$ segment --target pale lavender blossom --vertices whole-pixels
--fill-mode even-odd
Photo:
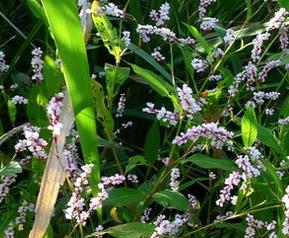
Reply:
[[[121,175],[117,173],[116,174],[109,177],[105,176],[101,177],[102,184],[106,187],[108,186],[112,186],[119,185],[124,183],[126,179],[125,176]]]
[[[170,161],[169,157],[159,157],[158,160],[161,161],[166,167],[168,165]]]
[[[5,57],[5,53],[2,51],[0,51],[0,73],[4,73],[5,72],[9,69],[9,65],[6,64]]]
[[[218,81],[222,80],[222,75],[212,75],[207,79],[210,81],[214,81],[218,82]]]
[[[10,188],[9,186],[16,181],[16,176],[9,176],[11,177],[6,176],[2,176],[1,178],[0,189],[0,204],[2,203],[5,197],[9,194]]]
[[[240,86],[242,82],[244,82],[246,83],[246,87],[248,91],[254,91],[253,83],[255,83],[257,79],[257,67],[251,62],[249,62],[240,73],[237,74],[232,85],[231,84],[228,91],[231,97],[234,97],[238,91]]]
[[[265,114],[271,116],[274,114],[275,110],[272,108],[266,108],[265,110]]]
[[[265,100],[273,100],[273,101],[277,100],[280,95],[280,93],[278,92],[273,92],[275,91],[270,92],[256,91],[258,92],[253,92],[253,96],[254,102],[259,105],[260,105],[264,104]]]
[[[10,88],[11,90],[15,90],[19,88],[19,85],[16,83],[15,83],[11,85]]]
[[[33,126],[29,125],[23,127],[25,139],[21,140],[19,140],[17,144],[15,146],[16,153],[20,151],[24,151],[28,149],[33,155],[41,159],[45,159],[47,158],[47,154],[44,149],[44,147],[48,145],[48,144],[44,139],[40,138],[39,131],[40,133],[40,128]]]
[[[144,43],[145,42],[146,43],[150,41],[151,40],[150,35],[155,35],[159,36],[165,41],[173,42],[183,44],[193,44],[196,42],[191,37],[183,38],[177,38],[176,34],[174,32],[167,28],[163,27],[158,27],[150,25],[140,25],[140,23],[137,27],[136,31],[139,33]]]
[[[224,183],[226,186],[222,188],[219,195],[219,199],[216,201],[216,205],[222,207],[223,207],[225,202],[227,201],[231,201],[233,197],[231,195],[232,191],[234,188],[234,187],[238,186],[241,181],[241,174],[238,172],[234,171],[225,179],[225,183]]]
[[[215,180],[217,176],[216,175],[215,173],[211,172],[209,174],[209,178],[213,180]]]
[[[181,106],[184,112],[186,112],[186,116],[190,119],[192,119],[195,114],[200,111],[201,111],[201,107],[200,106],[197,102],[192,96],[192,90],[187,84],[183,84],[182,88],[177,87],[177,93],[180,103]]]
[[[142,223],[146,223],[146,221],[147,221],[151,218],[149,217],[152,210],[151,208],[146,208],[143,213],[143,215],[142,215],[140,220],[141,220]]]
[[[204,18],[200,26],[201,29],[205,31],[209,31],[213,29],[218,25],[216,24],[220,21],[216,18]]]
[[[103,230],[105,228],[101,225],[99,225],[95,228],[95,232],[98,232]],[[96,235],[96,238],[103,238],[103,235]]]
[[[124,43],[125,47],[128,47],[131,42],[131,33],[128,31],[123,31],[122,34],[123,35],[122,40]]]
[[[226,32],[226,34],[223,39],[226,45],[230,45],[235,39],[235,31],[232,29],[228,29]]]
[[[98,186],[98,187],[100,190],[100,191],[97,196],[91,199],[89,205],[89,209],[87,213],[89,214],[93,211],[97,209],[102,208],[102,205],[105,200],[109,197],[108,193],[105,189],[105,187],[101,182]]]
[[[197,73],[204,72],[209,66],[208,62],[205,60],[198,58],[194,58],[191,63],[192,67],[196,70]]]
[[[270,19],[270,20],[267,24],[266,30],[269,31],[270,31],[274,29],[279,29],[284,22],[286,18],[288,15],[288,13],[285,8],[280,8],[279,11],[277,11],[272,19]]]
[[[76,147],[76,142],[77,138],[73,137],[70,143],[66,144],[62,154],[62,158],[64,162],[68,177],[74,177],[78,175],[79,175],[79,169],[76,161],[79,159],[77,145]]]
[[[154,51],[151,53],[151,55],[155,60],[160,62],[165,60],[165,58],[160,51],[161,49],[160,47],[156,47],[155,49],[154,47]]]
[[[253,41],[253,48],[251,54],[251,58],[254,63],[260,59],[262,51],[262,48],[263,42],[269,39],[270,35],[267,31],[266,33],[258,34],[254,40]]]
[[[28,104],[28,99],[27,99],[22,96],[17,95],[11,98],[11,102],[15,105],[26,104]]]
[[[219,127],[217,123],[213,122],[209,123],[204,123],[200,125],[189,128],[185,133],[181,133],[180,136],[175,137],[175,138],[172,143],[175,144],[180,145],[178,146],[185,144],[188,140],[194,141],[200,138],[205,138],[210,140],[210,144],[215,148],[221,148],[225,144],[231,145],[232,143],[231,138],[233,137],[234,133],[227,130],[223,127]]]
[[[201,20],[205,15],[207,11],[207,8],[213,3],[217,1],[215,0],[200,0],[198,8],[199,14],[199,19]]]
[[[224,220],[224,219],[230,217],[231,215],[232,217],[234,213],[232,211],[228,211],[223,215],[217,215],[215,221],[219,221]]]
[[[190,204],[193,209],[197,209],[199,204],[198,200],[197,199],[194,195],[190,194],[186,195],[188,196],[188,200]]]
[[[289,116],[278,120],[278,124],[282,126],[282,125],[286,125],[289,124]]]
[[[159,10],[158,11],[153,9],[152,11],[151,9],[150,15],[149,15],[154,22],[155,22],[156,26],[162,26],[164,25],[166,21],[170,20],[169,14],[170,8],[170,4],[167,2],[165,2],[165,3],[161,5]]]
[[[63,100],[64,96],[65,95],[61,92],[52,97],[48,104],[47,109],[47,113],[50,121],[50,125],[48,127],[49,130],[52,130],[52,132],[54,140],[58,140],[57,139],[61,132],[61,130],[63,126],[59,119],[62,112]]]
[[[104,14],[116,17],[123,18],[125,17],[125,12],[123,10],[119,9],[119,7],[115,5],[116,4],[110,2],[110,3],[107,4],[101,7],[101,8],[98,12],[98,14]]]
[[[127,180],[134,184],[138,184],[139,182],[137,175],[133,174],[128,174],[127,176]]]
[[[288,33],[288,27],[284,27],[284,28],[281,33],[279,37],[279,40],[281,49],[285,50],[286,49],[287,49],[289,44]]]
[[[116,115],[117,118],[123,117],[123,114],[125,110],[126,96],[126,94],[125,93],[121,93],[120,96],[118,103],[118,105]]]
[[[217,48],[214,53],[213,57],[217,59],[218,58],[222,57],[224,55],[224,51],[220,48]]]
[[[282,225],[283,226],[282,231],[283,234],[285,235],[289,235],[289,186],[287,186],[286,190],[285,188],[285,193],[283,197],[282,196],[282,201],[284,204],[285,210],[284,215],[285,213],[285,218]]]
[[[268,75],[269,71],[270,71],[275,68],[281,65],[281,61],[279,60],[272,60],[270,61],[264,66],[262,70],[259,74],[259,79],[260,77],[261,82],[265,82],[266,79]]]
[[[148,113],[156,115],[157,119],[163,122],[168,124],[168,126],[173,126],[177,124],[179,119],[179,116],[177,112],[176,111],[172,112],[167,110],[167,109],[163,107],[161,109],[157,109],[153,108],[156,106],[152,103],[148,102],[146,105],[148,106],[142,110]]]
[[[5,230],[4,234],[4,238],[14,238],[15,233],[13,229],[13,226],[12,225],[8,225],[10,226]]]
[[[170,179],[170,186],[171,190],[175,191],[179,190],[179,186],[180,182],[178,180],[180,177],[180,173],[178,168],[173,168],[172,170],[171,168]]]
[[[32,80],[36,80],[34,81],[39,82],[43,80],[43,76],[42,72],[43,66],[43,62],[41,58],[43,53],[41,49],[42,48],[36,48],[32,51],[33,59],[32,57],[31,63],[34,75],[32,76]]]
[[[34,212],[35,208],[35,205],[33,203],[29,203],[29,205],[25,200],[20,207],[18,209],[18,215],[15,220],[15,222],[18,226],[18,230],[21,231],[24,229],[23,226],[26,221],[26,218],[27,212]]]
[[[158,238],[163,236],[164,235],[173,235],[171,236],[177,235],[178,232],[181,227],[187,222],[187,218],[183,215],[176,214],[175,217],[176,218],[172,221],[166,220],[164,215],[159,215],[154,223],[156,225],[155,232],[149,237],[152,238]]]

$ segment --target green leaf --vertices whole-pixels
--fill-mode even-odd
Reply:
[[[278,2],[281,8],[282,7],[283,7],[287,10],[289,10],[289,2],[286,0],[278,0]]]
[[[113,188],[109,193],[109,198],[104,201],[104,205],[121,206],[125,206],[130,204],[137,203],[145,199],[145,195],[141,190],[133,188]]]
[[[166,97],[170,98],[174,105],[177,110],[179,107],[178,100],[175,94],[175,90],[173,86],[167,82],[161,77],[159,76],[147,69],[144,69],[136,65],[132,64],[131,65],[131,66],[136,74],[137,74],[143,78],[143,80],[137,80],[141,83],[149,85],[152,88],[159,94],[164,97]]]
[[[142,165],[144,165],[149,166],[150,164],[144,157],[140,155],[135,155],[137,156],[134,156],[130,158],[127,166],[126,167],[125,173],[127,174],[130,171],[137,166]]]
[[[155,193],[153,196],[153,200],[164,207],[176,209],[180,211],[184,211],[188,208],[189,204],[187,198],[182,194],[176,191],[166,190]]]
[[[241,127],[242,137],[243,143],[245,147],[249,147],[253,145],[257,138],[258,131],[257,126],[257,121],[254,109],[251,105],[250,107],[248,107],[242,119],[241,123]]]
[[[208,55],[210,58],[212,54],[212,48],[202,35],[199,33],[198,29],[193,26],[185,24],[189,31],[192,35],[202,47]]]
[[[110,64],[105,64],[105,71],[106,83],[108,95],[109,98],[112,98],[118,94],[120,86],[123,84],[128,77],[130,72],[130,68],[126,67],[115,66]]]
[[[9,117],[13,125],[16,119],[17,110],[15,105],[13,104],[11,100],[7,100],[7,104]]]
[[[49,23],[50,29],[56,44],[61,62],[67,89],[72,102],[77,129],[79,133],[81,147],[85,163],[92,163],[95,165],[93,169],[91,178],[92,183],[96,184],[100,181],[99,158],[97,149],[98,141],[97,143],[96,124],[95,113],[94,109],[88,63],[84,39],[76,2],[71,0],[64,1],[52,0],[42,0],[42,4]],[[93,188],[93,193],[97,195],[97,188]]]
[[[276,172],[276,170],[272,164],[268,159],[262,159],[262,161],[264,164],[268,173],[269,173],[273,180],[276,184],[279,191],[280,195],[283,195],[284,191],[284,189],[282,185],[282,183],[279,177]]]
[[[145,157],[150,163],[152,165],[154,164],[158,157],[160,145],[160,133],[157,120],[155,121],[149,130],[146,137],[144,148],[144,153]]]
[[[258,130],[258,139],[264,144],[269,147],[274,151],[279,154],[281,154],[285,156],[284,150],[283,149],[280,145],[280,141],[275,137],[269,129],[262,126],[258,124],[257,126]]]
[[[116,226],[108,228],[108,229],[98,232],[96,232],[86,237],[94,237],[98,235],[108,234],[114,237],[121,238],[132,238],[147,237],[151,235],[154,231],[155,227],[155,225],[151,224],[136,222],[132,222],[134,223],[129,223]]]
[[[22,173],[22,168],[18,162],[13,161],[11,162],[6,166],[0,169],[0,176],[7,176],[9,177],[14,175],[18,173]]]
[[[190,162],[202,168],[209,169],[221,169],[230,171],[234,171],[236,168],[236,167],[233,161],[224,159],[215,159],[205,155],[201,154],[195,154],[190,157],[184,160],[181,160],[180,163],[182,164]]]
[[[161,73],[168,82],[171,82],[171,77],[169,73],[155,60],[152,56],[140,48],[139,48],[135,45],[131,43],[128,47],[128,48],[142,58],[153,67],[160,73]]]

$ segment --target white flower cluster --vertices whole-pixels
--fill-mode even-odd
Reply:
[[[256,220],[251,214],[247,214],[246,221],[247,221],[247,225],[244,238],[253,238],[255,237],[257,232],[256,231],[257,229],[261,229],[266,228],[267,231],[271,231],[275,229],[276,225],[277,224],[275,220],[268,224],[269,223],[260,220]],[[274,231],[270,233],[268,237],[271,238],[277,238],[277,236],[275,232]]]
[[[30,125],[23,127],[25,139],[21,140],[19,140],[17,144],[15,146],[16,153],[20,151],[24,151],[28,149],[32,154],[38,158],[42,159],[46,159],[47,158],[47,154],[44,149],[44,147],[48,145],[48,144],[44,139],[40,138],[39,131],[40,133],[40,128]]]
[[[278,122],[278,124],[282,126],[282,125],[286,125],[289,124],[289,116],[282,119],[279,119]]]
[[[173,168],[171,169],[170,178],[170,186],[171,190],[176,191],[180,190],[179,189],[180,182],[178,180],[180,177],[180,173],[178,168]]]
[[[123,117],[123,114],[125,110],[126,96],[126,94],[125,93],[121,93],[120,96],[118,103],[118,105],[116,113],[116,117],[118,118]]]
[[[74,183],[74,190],[70,199],[67,204],[67,208],[65,210],[64,208],[65,217],[70,220],[75,219],[78,224],[86,225],[86,221],[89,216],[89,215],[85,210],[84,212],[84,207],[85,205],[84,200],[81,196],[81,193],[88,184],[88,178],[89,178],[91,174],[91,170],[93,166],[92,164],[88,164],[81,167],[82,171],[83,171],[80,175],[76,180]]]
[[[170,8],[170,4],[167,2],[165,2],[165,3],[161,5],[159,10],[158,11],[153,9],[152,11],[151,9],[150,15],[149,15],[153,21],[155,21],[156,26],[161,26],[165,24],[165,20],[166,21],[170,20],[169,14]]]
[[[255,39],[254,39],[252,43],[253,43],[253,48],[251,54],[251,58],[254,63],[259,60],[262,52],[262,48],[263,42],[269,39],[270,35],[270,34],[266,32],[267,33],[259,34],[257,35]]]
[[[47,108],[47,112],[50,122],[50,126],[49,124],[48,129],[52,131],[53,136],[54,140],[58,140],[57,139],[60,134],[61,130],[63,127],[62,122],[61,124],[59,120],[62,112],[63,100],[64,96],[65,95],[61,92],[52,97],[48,104]]]
[[[233,171],[233,172],[229,174],[228,178],[225,179],[225,183],[223,183],[227,186],[224,186],[221,190],[219,195],[219,199],[216,201],[216,205],[222,207],[223,207],[225,202],[227,201],[231,201],[231,203],[235,203],[236,202],[236,198],[235,196],[231,196],[231,193],[234,188],[234,187],[238,186],[241,181],[241,175],[239,172]]]
[[[279,40],[281,49],[285,50],[286,49],[288,48],[289,43],[288,32],[289,34],[288,29],[288,27],[284,27],[284,28],[281,33],[279,37]]]
[[[16,217],[15,222],[18,226],[18,230],[21,231],[24,229],[23,226],[26,220],[27,211],[28,212],[34,212],[35,208],[35,205],[33,203],[29,203],[29,205],[25,200],[20,207],[18,209],[18,217]]]
[[[101,9],[96,13],[99,14],[104,14],[116,17],[123,18],[125,17],[125,12],[123,10],[119,9],[119,7],[115,5],[116,4],[110,2],[110,3],[107,4],[101,7]]]
[[[188,140],[194,141],[200,138],[202,138],[209,139],[212,147],[217,148],[221,148],[225,144],[231,145],[232,143],[231,138],[233,137],[234,133],[229,131],[222,127],[219,127],[217,123],[213,122],[209,123],[204,123],[200,125],[196,126],[194,126],[186,131],[185,133],[181,133],[180,136],[175,137],[175,138],[172,143],[175,144],[180,145],[178,146],[185,144]]]
[[[122,34],[123,35],[122,40],[124,43],[125,47],[128,47],[131,42],[131,33],[128,31],[123,31]]]
[[[78,175],[79,173],[79,169],[76,161],[79,159],[77,145],[76,147],[76,142],[77,138],[75,137],[73,137],[70,143],[66,144],[62,154],[62,158],[65,164],[66,172],[67,170],[68,177],[74,177]]]
[[[165,216],[163,215],[159,215],[154,223],[156,225],[155,232],[149,237],[152,238],[159,238],[163,236],[164,235],[169,235],[174,236],[178,233],[180,228],[187,222],[187,217],[186,215],[182,215],[176,214],[175,217],[176,218],[172,221],[167,220]]]
[[[273,101],[277,100],[280,95],[280,93],[279,92],[275,92],[275,91],[270,92],[256,91],[258,92],[253,92],[253,98],[256,104],[260,105],[264,104],[265,100],[275,100]]]
[[[265,171],[266,169],[264,165],[260,159],[262,156],[259,150],[255,147],[250,147],[245,150],[247,150],[248,155],[239,155],[235,163],[241,171],[233,171],[228,177],[225,181],[225,186],[220,192],[219,199],[215,202],[218,206],[222,207],[226,201],[230,201],[235,206],[237,201],[237,196],[231,196],[231,193],[235,186],[238,186],[242,182],[241,190],[246,190],[248,181],[252,178],[258,177],[261,173],[261,171]]]
[[[104,187],[119,185],[124,183],[126,179],[125,176],[121,175],[117,173],[116,174],[109,177],[105,176],[101,177],[102,185],[103,183]]]
[[[265,82],[265,80],[268,75],[269,71],[270,71],[276,67],[279,67],[277,66],[281,65],[281,61],[279,60],[272,60],[267,63],[266,64],[263,68],[261,72],[259,73],[259,77],[261,80],[261,82]]]
[[[285,209],[285,217],[284,221],[282,225],[283,225],[282,233],[285,235],[289,235],[289,186],[286,187],[288,188],[286,188],[284,196],[282,198],[282,202],[284,203]]]
[[[151,55],[155,60],[160,62],[165,60],[165,58],[160,51],[161,49],[160,47],[156,47],[156,49],[155,47],[153,53],[151,53]]]
[[[140,25],[140,23],[137,27],[136,31],[139,33],[142,39],[145,43],[149,42],[151,40],[150,35],[155,35],[159,36],[165,41],[173,42],[178,43],[185,45],[195,44],[195,40],[190,37],[184,38],[177,38],[176,34],[172,31],[169,29],[164,27],[160,27],[149,25]]]
[[[198,8],[199,13],[199,17],[200,21],[204,16],[205,18],[206,11],[207,13],[207,8],[213,3],[217,1],[215,0],[200,0]]]
[[[177,92],[180,103],[181,106],[183,111],[186,112],[186,116],[190,119],[192,119],[195,114],[200,111],[201,111],[201,107],[197,102],[192,96],[192,90],[187,84],[183,84],[182,87],[182,88],[177,87]]]
[[[15,233],[13,229],[13,226],[12,225],[8,225],[10,226],[5,230],[4,234],[4,238],[14,238]]]
[[[205,31],[209,31],[213,29],[218,25],[216,24],[220,21],[216,18],[204,18],[200,26],[201,29]]]
[[[133,174],[128,174],[127,176],[127,180],[134,184],[138,184],[139,182],[137,175]]]
[[[4,199],[8,194],[10,189],[9,186],[16,181],[16,176],[9,176],[11,177],[6,176],[2,176],[1,180],[2,180],[1,184],[0,185],[0,205]]]
[[[43,62],[41,58],[43,53],[41,49],[42,48],[35,48],[32,52],[33,57],[31,61],[31,64],[33,69],[34,75],[32,76],[32,80],[36,80],[34,81],[38,82],[43,80],[42,70],[43,66]]]
[[[215,221],[220,221],[225,219],[231,216],[233,216],[234,212],[233,214],[233,211],[228,211],[223,215],[217,215]]]
[[[152,209],[150,208],[146,208],[144,211],[142,217],[141,215],[141,219],[140,219],[142,223],[146,223],[146,221],[147,221],[151,218],[149,217]]]
[[[249,62],[240,73],[237,74],[232,85],[230,85],[228,92],[231,97],[234,97],[236,93],[237,93],[241,83],[244,82],[246,83],[247,90],[252,91],[254,91],[253,83],[256,81],[257,75],[258,75],[256,66],[251,62]]]
[[[100,190],[100,191],[97,196],[91,199],[89,205],[89,209],[87,213],[88,215],[89,216],[91,212],[97,209],[102,208],[102,205],[104,201],[105,200],[109,197],[108,193],[105,189],[104,185],[101,182],[100,184],[99,182],[98,187]]]
[[[15,105],[20,104],[28,104],[28,99],[27,99],[22,96],[16,95],[11,98],[11,102]]]
[[[235,31],[232,29],[228,29],[227,31],[226,29],[226,34],[223,39],[226,45],[230,45],[235,39]]]
[[[194,58],[191,63],[192,67],[196,70],[197,73],[204,72],[209,66],[208,62],[205,60],[197,58]]]
[[[197,199],[194,195],[188,194],[187,197],[188,195],[188,200],[192,208],[194,209],[198,208],[199,203]]]
[[[222,80],[222,75],[212,75],[207,79],[210,81],[214,81],[218,82],[218,81]]]
[[[0,73],[6,72],[9,68],[9,65],[6,64],[5,57],[5,53],[2,51],[0,51]]]
[[[10,88],[11,90],[15,90],[19,88],[19,85],[16,83],[15,83],[11,85]]]
[[[279,29],[284,22],[286,18],[288,15],[288,13],[285,8],[280,8],[279,11],[277,11],[272,19],[270,19],[270,20],[267,24],[266,30],[269,31],[275,29]]]
[[[161,109],[157,109],[153,108],[156,106],[153,103],[149,102],[146,105],[148,106],[145,108],[143,108],[143,111],[148,113],[156,115],[157,119],[163,122],[168,124],[168,126],[173,126],[177,124],[179,119],[178,113],[176,111],[172,112],[167,110],[167,109],[163,107]]]

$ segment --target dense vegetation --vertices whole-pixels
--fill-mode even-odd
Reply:
[[[8,0],[0,3],[0,194],[0,237],[117,237],[122,238],[155,237],[289,237],[289,95],[289,2],[285,0],[129,0],[125,1],[53,0]]]

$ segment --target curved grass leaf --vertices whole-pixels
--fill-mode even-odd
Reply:
[[[21,173],[22,172],[22,168],[18,162],[13,161],[11,162],[6,166],[0,169],[0,176],[12,176],[18,173]]]

